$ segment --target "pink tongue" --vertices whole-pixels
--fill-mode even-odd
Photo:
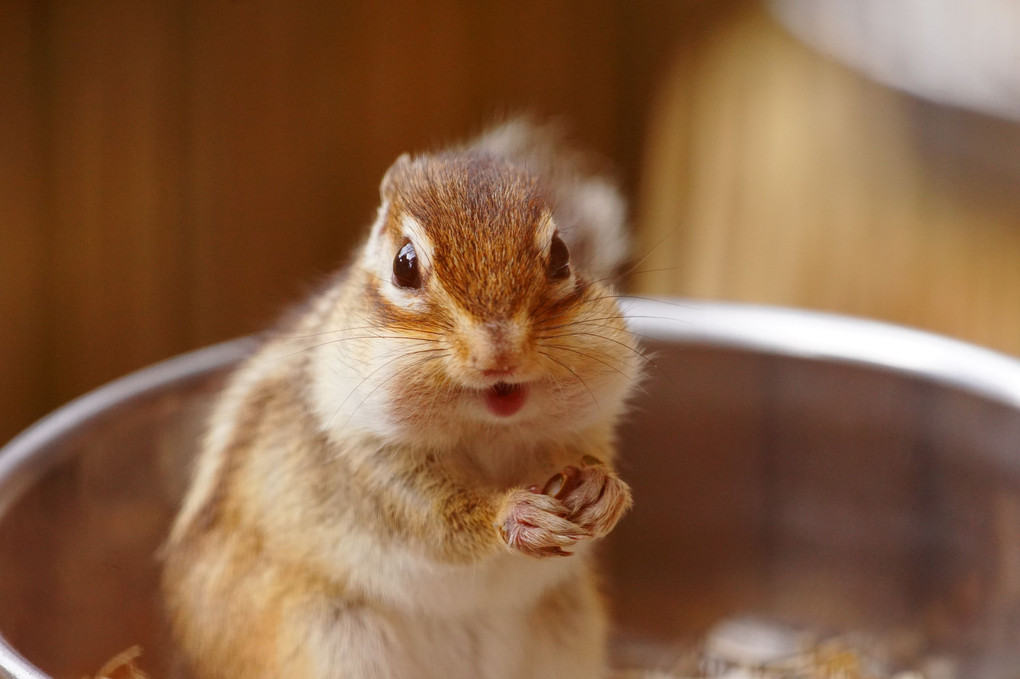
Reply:
[[[525,389],[518,385],[508,385],[501,383],[486,391],[485,398],[488,409],[494,414],[506,417],[513,415],[522,408],[526,399]]]

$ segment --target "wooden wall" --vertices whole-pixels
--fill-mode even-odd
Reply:
[[[372,215],[379,176],[397,154],[460,138],[499,113],[523,110],[566,118],[581,142],[615,161],[627,189],[636,185],[646,114],[658,77],[676,44],[692,39],[732,3],[536,0],[510,3],[433,0],[424,3],[246,0],[49,0],[0,0],[0,376],[0,442],[52,408],[121,374],[179,352],[259,329],[322,274],[340,264]]]

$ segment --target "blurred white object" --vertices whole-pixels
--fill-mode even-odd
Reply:
[[[770,621],[764,621],[751,618],[738,618],[723,621],[710,631],[706,643],[705,653],[710,659],[720,661],[726,665],[736,665],[740,667],[758,667],[777,664],[783,661],[794,659],[806,652],[812,644],[811,637],[803,633]]]
[[[792,33],[811,46],[844,62],[874,79],[928,100],[975,110],[1020,121],[1020,0],[770,0],[774,14]]]

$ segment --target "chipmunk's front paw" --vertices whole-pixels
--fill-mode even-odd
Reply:
[[[591,532],[567,518],[569,511],[560,500],[540,492],[535,489],[519,489],[512,492],[508,500],[505,512],[498,525],[506,544],[512,549],[534,557],[567,556],[571,554],[567,549],[580,540],[593,537]]]
[[[586,457],[581,468],[569,466],[549,480],[542,492],[559,500],[568,511],[566,517],[596,538],[601,538],[609,533],[632,504],[629,486],[619,478],[611,468],[595,458]]]

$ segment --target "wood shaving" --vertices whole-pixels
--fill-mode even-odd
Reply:
[[[955,678],[953,674],[930,675],[918,669],[893,669],[893,663],[881,652],[878,640],[859,635],[834,636],[825,638],[768,621],[749,619],[734,619],[721,622],[667,674],[675,679],[931,679]]]
[[[142,653],[141,646],[132,646],[116,655],[106,662],[96,675],[92,677],[87,677],[83,679],[150,679],[148,674],[143,671],[136,665],[135,661]]]

